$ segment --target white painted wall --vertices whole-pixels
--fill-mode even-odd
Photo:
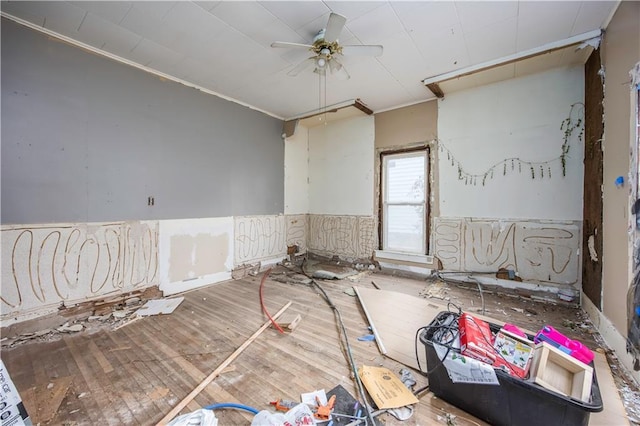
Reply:
[[[543,161],[557,158],[561,152],[563,133],[560,129],[561,123],[569,115],[570,107],[574,102],[582,102],[584,97],[584,82],[582,67],[563,68],[446,95],[439,103],[438,118],[439,142],[449,149],[467,172],[481,174],[505,158],[516,157],[529,161]],[[520,218],[566,220],[582,220],[582,208],[583,150],[576,133],[572,136],[565,178],[559,160],[551,164],[551,179],[547,177],[548,171],[545,167],[545,178],[532,179],[530,169],[523,168],[522,173],[518,173],[518,168],[511,172],[510,163],[505,177],[500,166],[483,187],[479,178],[476,185],[467,185],[458,179],[458,170],[444,152],[438,151],[440,215],[445,217],[506,218]]]
[[[340,120],[309,129],[309,213],[314,214],[343,215],[360,215],[369,216],[373,215],[374,174],[374,118],[370,116]]]
[[[309,211],[309,150],[308,129],[303,126],[298,126],[294,135],[285,139],[284,156],[285,154],[284,165],[285,169],[284,196],[285,203],[284,214],[307,214]]]

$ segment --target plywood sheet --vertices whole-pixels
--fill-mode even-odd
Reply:
[[[424,299],[398,292],[354,287],[363,309],[374,334],[381,353],[395,360],[415,369],[419,369],[417,364],[415,351],[416,331],[422,327],[428,325],[440,311],[445,311],[447,308]],[[424,345],[418,342],[418,355],[422,369],[426,372],[426,356]]]

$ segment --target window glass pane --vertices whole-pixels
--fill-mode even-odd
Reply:
[[[424,154],[418,154],[408,157],[386,157],[386,202],[421,202],[424,200],[425,188],[425,165]]]
[[[423,227],[424,219],[424,208],[422,205],[410,206],[399,206],[389,205],[387,209],[386,222],[387,240],[386,249],[408,252],[422,253],[424,249],[424,231]]]

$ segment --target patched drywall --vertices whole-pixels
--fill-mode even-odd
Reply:
[[[20,321],[55,310],[62,304],[66,305],[159,284],[159,237],[158,221],[130,222],[74,224],[19,225],[2,227],[1,245],[2,249],[1,314],[3,326],[15,321]]]
[[[434,100],[375,114],[375,145],[376,149],[396,149],[417,143],[430,141],[437,138],[438,102]]]
[[[584,72],[581,66],[562,68],[449,94],[438,102],[438,175],[440,215],[444,217],[513,218],[555,220],[582,220],[583,143],[578,140],[579,128],[570,136],[564,169],[561,160],[564,133],[561,127],[563,121],[571,115],[574,121],[582,117],[579,104],[572,110],[572,105],[583,101],[584,93]]]
[[[581,243],[580,222],[574,221],[509,220],[500,218],[482,219],[441,217],[434,219],[433,239],[435,247],[434,254],[441,262],[445,270],[476,272],[496,272],[501,268],[513,270],[525,281],[559,287],[572,288],[574,297],[580,295],[580,284],[579,280],[580,266],[579,248]]]
[[[374,174],[374,118],[369,116],[343,119],[309,129],[309,214],[372,216],[373,212]]]
[[[160,289],[166,294],[174,294],[202,286],[230,279],[233,266],[234,243],[233,232],[233,218],[229,217],[219,218],[187,219],[159,221],[159,261]]]
[[[200,233],[194,236],[190,235],[175,235],[170,238],[170,252],[171,266],[169,270],[169,281],[174,282],[196,278],[208,275],[213,271],[224,271],[227,254],[224,249],[228,246],[228,240],[229,236],[227,234],[215,235]]]
[[[317,215],[309,215],[308,228],[308,250],[315,253],[328,256],[337,255],[347,259],[360,259],[371,258],[377,244],[376,222],[374,217],[370,216]]]

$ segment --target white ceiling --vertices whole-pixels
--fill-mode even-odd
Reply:
[[[617,6],[618,1],[410,1],[110,1],[1,1],[2,13],[20,19],[109,53],[235,100],[283,119],[306,115],[318,109],[326,96],[326,105],[340,104],[358,98],[375,112],[432,99],[434,95],[420,82],[425,78],[505,57],[601,28],[605,25]],[[347,22],[339,40],[341,44],[380,44],[384,46],[384,54],[377,58],[344,56],[341,60],[352,78],[345,81],[327,76],[326,91],[320,91],[319,78],[310,68],[294,78],[286,75],[288,71],[311,54],[304,49],[276,49],[269,46],[274,41],[308,43],[326,23],[331,11],[347,16]],[[584,62],[586,55],[573,55],[574,49],[566,49],[534,64],[536,70],[566,65],[578,61]],[[499,78],[508,78],[517,74],[503,69]]]

